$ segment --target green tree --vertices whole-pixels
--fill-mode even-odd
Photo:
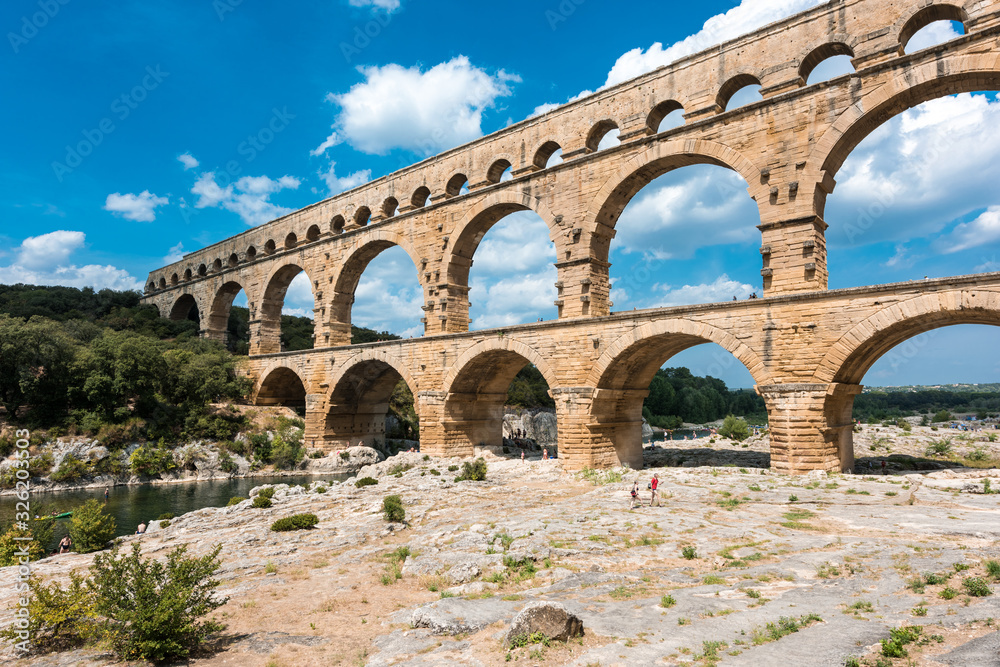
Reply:
[[[749,437],[750,434],[748,424],[741,418],[736,417],[732,415],[727,415],[724,420],[723,425],[719,428],[718,433],[721,437],[727,437],[736,441],[742,441]]]
[[[38,410],[48,412],[59,411],[66,406],[71,366],[76,354],[75,346],[70,338],[63,333],[58,324],[39,318],[26,322],[0,313],[0,400],[10,416],[15,419],[21,414],[22,407],[29,404]]]
[[[19,563],[20,556],[15,554],[27,547],[29,560],[38,560],[47,554],[47,547],[40,542],[31,530],[24,530],[12,527],[0,537],[0,567],[14,565]],[[25,537],[33,538],[29,541],[25,541],[15,538],[23,538]]]
[[[69,532],[73,545],[74,550],[81,553],[87,553],[103,549],[115,536],[117,528],[115,519],[106,513],[102,504],[96,500],[90,499],[74,510],[70,523]]]

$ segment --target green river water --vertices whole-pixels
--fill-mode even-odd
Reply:
[[[266,484],[307,484],[313,481],[341,481],[351,474],[322,474],[324,475],[271,476],[110,487],[106,509],[116,520],[118,536],[135,533],[139,523],[147,523],[168,512],[178,516],[201,508],[225,506],[233,496],[247,496],[252,488]],[[32,514],[70,511],[91,498],[104,502],[104,487],[54,492],[32,493],[29,500]],[[1,496],[0,501],[0,525],[7,525],[13,521],[17,499],[13,496]],[[68,531],[69,519],[59,519],[56,523],[51,550]]]

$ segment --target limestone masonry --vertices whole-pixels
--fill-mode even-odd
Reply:
[[[913,336],[945,325],[1000,322],[1000,273],[827,291],[824,207],[839,169],[854,148],[879,125],[917,104],[950,94],[1000,89],[1000,0],[972,0],[950,4],[928,0],[836,0],[447,152],[198,251],[148,275],[145,300],[173,319],[184,319],[196,306],[205,338],[224,339],[232,299],[243,289],[249,300],[254,398],[260,404],[306,404],[306,442],[327,450],[382,439],[389,395],[401,377],[416,395],[423,451],[435,455],[471,455],[476,447],[500,444],[505,389],[523,364],[534,363],[546,378],[557,406],[559,454],[568,468],[641,465],[641,406],[654,372],[674,354],[697,344],[717,342],[748,368],[768,406],[774,469],[792,473],[853,468],[851,408],[866,370],[889,349]],[[727,167],[743,176],[760,211],[763,300],[613,313],[609,299],[609,247],[618,217],[633,196],[658,175],[699,162]],[[557,251],[559,320],[469,333],[469,272],[478,244],[490,227],[511,212],[531,209],[546,222]],[[415,263],[424,295],[425,336],[409,340],[350,346],[351,307],[359,280],[369,261],[391,246],[401,246]],[[280,352],[280,313],[289,282],[303,270],[311,281],[315,302],[315,350]],[[912,54],[903,54],[907,42],[920,28],[941,18],[964,23],[966,35]],[[808,76],[820,62],[835,55],[850,55],[857,72],[807,87]],[[762,101],[727,112],[731,95],[748,84],[761,84]],[[660,120],[678,108],[684,111],[684,125],[659,133]],[[621,146],[597,150],[602,136],[618,128]],[[860,212],[851,233],[861,235],[876,221]],[[564,163],[545,166],[557,148],[563,151]],[[500,181],[508,167],[514,178]]]

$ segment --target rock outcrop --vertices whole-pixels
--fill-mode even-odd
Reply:
[[[566,641],[571,638],[583,635],[583,621],[575,615],[568,612],[562,604],[555,602],[539,601],[530,603],[523,608],[514,618],[506,637],[505,642],[508,646],[519,637],[531,637],[534,633],[539,633],[552,640]]]

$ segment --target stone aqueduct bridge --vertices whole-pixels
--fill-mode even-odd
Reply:
[[[477,444],[498,445],[503,398],[511,378],[529,361],[543,372],[556,402],[561,457],[570,468],[641,463],[641,405],[655,370],[680,350],[706,342],[718,343],[749,369],[768,407],[772,437],[772,467],[789,472],[848,469],[853,465],[851,406],[866,370],[892,347],[919,333],[960,322],[1000,324],[1000,273],[827,292],[824,207],[841,166],[858,143],[886,120],[922,102],[954,93],[1000,89],[1000,0],[837,0],[459,147],[186,256],[181,261],[150,273],[144,299],[172,318],[184,318],[197,306],[205,337],[223,338],[233,297],[243,288],[249,300],[251,327],[249,371],[256,379],[255,399],[262,404],[305,402],[307,442],[327,449],[382,437],[389,394],[402,377],[416,396],[423,450],[436,455],[471,454]],[[620,213],[641,188],[665,172],[699,162],[727,167],[741,174],[760,210],[763,300],[612,314],[609,299],[609,247]],[[478,243],[495,222],[519,210],[534,210],[546,223],[557,252],[559,320],[498,330],[469,332],[469,272]],[[401,246],[415,263],[424,295],[425,335],[415,340],[350,346],[351,305],[360,276],[372,258],[391,246]],[[280,353],[280,312],[289,282],[303,270],[311,281],[315,300],[316,350]],[[964,23],[966,35],[909,55],[905,45],[920,28],[942,18]],[[823,59],[849,55],[857,72],[808,86],[809,74]],[[764,101],[727,111],[732,94],[749,84],[760,84]],[[660,132],[660,120],[678,108],[684,111],[684,125]],[[599,150],[601,138],[617,128],[621,145]],[[564,152],[561,165],[548,162],[558,148]],[[847,221],[863,233],[867,221]]]

